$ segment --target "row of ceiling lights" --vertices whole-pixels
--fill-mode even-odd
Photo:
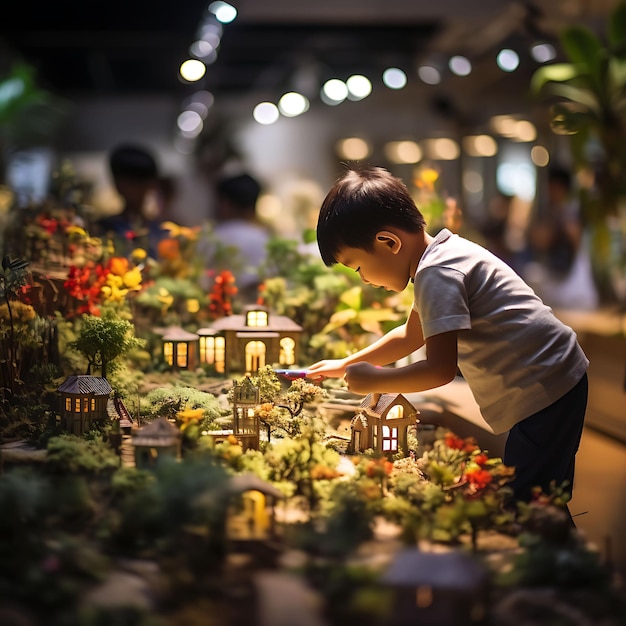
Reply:
[[[199,37],[190,47],[191,58],[182,63],[179,70],[181,79],[188,83],[198,82],[205,76],[207,65],[216,62],[224,24],[231,23],[237,16],[237,8],[221,0],[216,0],[209,5],[207,13],[199,28]],[[211,93],[203,90],[196,93],[185,102],[177,121],[179,137],[178,146],[182,152],[191,152],[195,138],[202,132],[204,121],[215,99]],[[336,78],[325,81],[320,90],[320,101],[329,106],[336,106],[347,100],[356,101],[364,99],[371,94],[373,87],[369,78],[356,73],[344,81]],[[276,103],[265,101],[258,104],[253,108],[253,117],[258,124],[269,125],[275,123],[281,117],[296,117],[306,112],[310,107],[310,100],[304,95],[295,91],[286,92]],[[390,67],[383,72],[382,81],[385,87],[394,90],[404,89],[408,82],[407,74],[400,68]],[[417,73],[421,81],[430,85],[440,84],[442,77],[442,64],[431,63],[419,66]],[[519,56],[514,50],[506,48],[499,51],[496,58],[497,65],[503,72],[513,72],[519,67]],[[451,73],[461,77],[471,75],[473,65],[467,57],[456,55],[449,59],[447,65]],[[554,47],[548,43],[538,43],[531,47],[531,54],[537,63],[546,63],[557,57]],[[517,121],[518,125],[530,122]],[[533,139],[520,139],[526,142]]]

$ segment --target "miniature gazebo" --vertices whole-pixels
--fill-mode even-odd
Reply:
[[[286,316],[271,314],[266,307],[251,305],[246,308],[243,314],[227,316],[214,321],[211,327],[198,330],[200,351],[200,362],[214,367],[215,371],[220,373],[241,372],[255,372],[266,365],[278,364],[282,367],[288,367],[298,363],[302,327]]]
[[[88,375],[71,375],[59,386],[60,404],[59,409],[62,427],[73,435],[82,435],[89,431],[95,421],[108,419],[107,406],[112,387],[105,378]]]
[[[140,469],[147,469],[153,467],[159,461],[165,458],[179,459],[181,451],[181,434],[174,424],[170,423],[166,418],[162,417],[149,423],[140,429],[132,437],[132,441],[135,451],[135,466]]]
[[[366,396],[360,405],[357,413],[351,421],[351,437],[350,448],[354,454],[370,449],[382,454],[392,454],[401,450],[408,456],[407,432],[409,427],[416,424],[419,412],[403,394],[370,394]]]
[[[259,437],[260,425],[256,410],[260,402],[260,389],[252,383],[250,376],[246,376],[239,382],[233,381],[233,435],[237,438],[241,445],[243,450],[251,449],[258,450],[259,446]]]

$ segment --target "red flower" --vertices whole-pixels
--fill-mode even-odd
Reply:
[[[473,460],[476,464],[482,467],[487,463],[489,459],[487,455],[483,453],[484,454],[479,454],[474,457]]]
[[[482,469],[476,469],[472,470],[468,470],[465,474],[465,478],[469,484],[474,486],[478,489],[482,489],[486,487],[492,480],[492,476],[490,472],[486,470]]]

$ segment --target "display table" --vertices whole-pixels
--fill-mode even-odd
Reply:
[[[586,421],[585,425],[626,444],[626,392],[625,388],[626,366],[626,311],[621,311],[617,308],[607,308],[591,311],[554,310],[557,317],[570,327],[577,333],[579,341],[590,361],[588,372],[589,380],[589,397]]]

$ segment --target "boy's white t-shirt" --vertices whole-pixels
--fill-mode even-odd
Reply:
[[[449,331],[458,331],[458,366],[473,394],[483,416],[496,434],[503,433],[520,421],[553,403],[574,387],[584,375],[589,363],[572,329],[561,322],[533,291],[506,263],[479,245],[443,229],[426,249],[419,263],[415,277],[413,307],[419,314],[425,338]]]

